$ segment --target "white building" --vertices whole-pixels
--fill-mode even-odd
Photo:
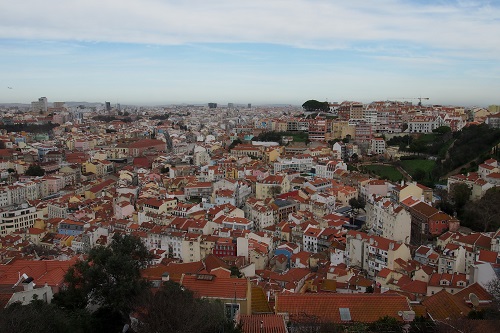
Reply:
[[[411,255],[409,247],[404,244],[390,240],[386,238],[375,236],[370,236],[364,233],[355,231],[349,231],[346,238],[346,247],[345,252],[346,264],[349,266],[355,266],[367,271],[370,277],[375,277],[383,268],[394,269],[394,260],[400,258],[406,261],[411,260]]]
[[[274,174],[281,173],[279,172],[285,171],[292,170],[300,172],[310,172],[313,164],[313,157],[307,154],[303,154],[290,158],[292,159],[282,158],[278,157],[276,162],[274,162]]]
[[[386,150],[386,144],[384,139],[382,138],[373,138],[371,141],[371,148],[370,150],[372,154],[384,154]]]
[[[398,242],[409,243],[411,232],[411,214],[401,206],[392,202],[389,198],[376,197],[374,196],[368,200],[365,208],[366,210],[366,224],[371,232],[376,235]]]
[[[25,203],[21,207],[11,210],[5,211],[0,213],[0,235],[3,236],[19,230],[31,228],[34,224],[36,220],[43,217],[42,211],[37,211],[35,207],[29,207]]]

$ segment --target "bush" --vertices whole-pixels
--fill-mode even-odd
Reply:
[[[422,157],[417,155],[410,155],[406,156],[402,156],[401,155],[400,160],[409,160],[422,159]]]

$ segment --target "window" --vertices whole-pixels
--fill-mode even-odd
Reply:
[[[232,320],[233,320],[236,314],[240,309],[240,305],[237,303],[225,303],[225,313],[226,317]]]

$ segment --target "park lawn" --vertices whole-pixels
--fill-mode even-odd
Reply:
[[[424,159],[420,160],[416,159],[418,160],[405,160],[401,161],[401,164],[402,168],[406,170],[409,174],[413,175],[417,169],[420,169],[424,171],[428,174],[432,171],[434,167],[436,162],[431,160]]]
[[[403,175],[395,168],[393,166],[383,165],[367,165],[363,167],[368,171],[371,171],[377,175],[381,178],[385,178],[391,181],[395,181],[395,182],[399,181],[403,179]]]
[[[307,133],[296,133],[298,134],[294,134],[288,135],[293,137],[293,142],[306,142],[307,139],[308,141],[308,137]]]

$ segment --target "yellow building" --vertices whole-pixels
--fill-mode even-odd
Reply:
[[[290,182],[286,176],[276,175],[271,175],[256,183],[256,198],[260,200],[263,199],[274,197],[277,195],[290,191]]]
[[[278,157],[280,157],[282,148],[284,147],[279,146],[277,147],[268,147],[264,150],[263,161],[266,162],[272,162],[276,161]]]
[[[355,126],[350,126],[347,121],[332,121],[332,131],[331,135],[332,139],[340,139],[344,138],[348,135],[350,135],[353,139],[355,136]]]

